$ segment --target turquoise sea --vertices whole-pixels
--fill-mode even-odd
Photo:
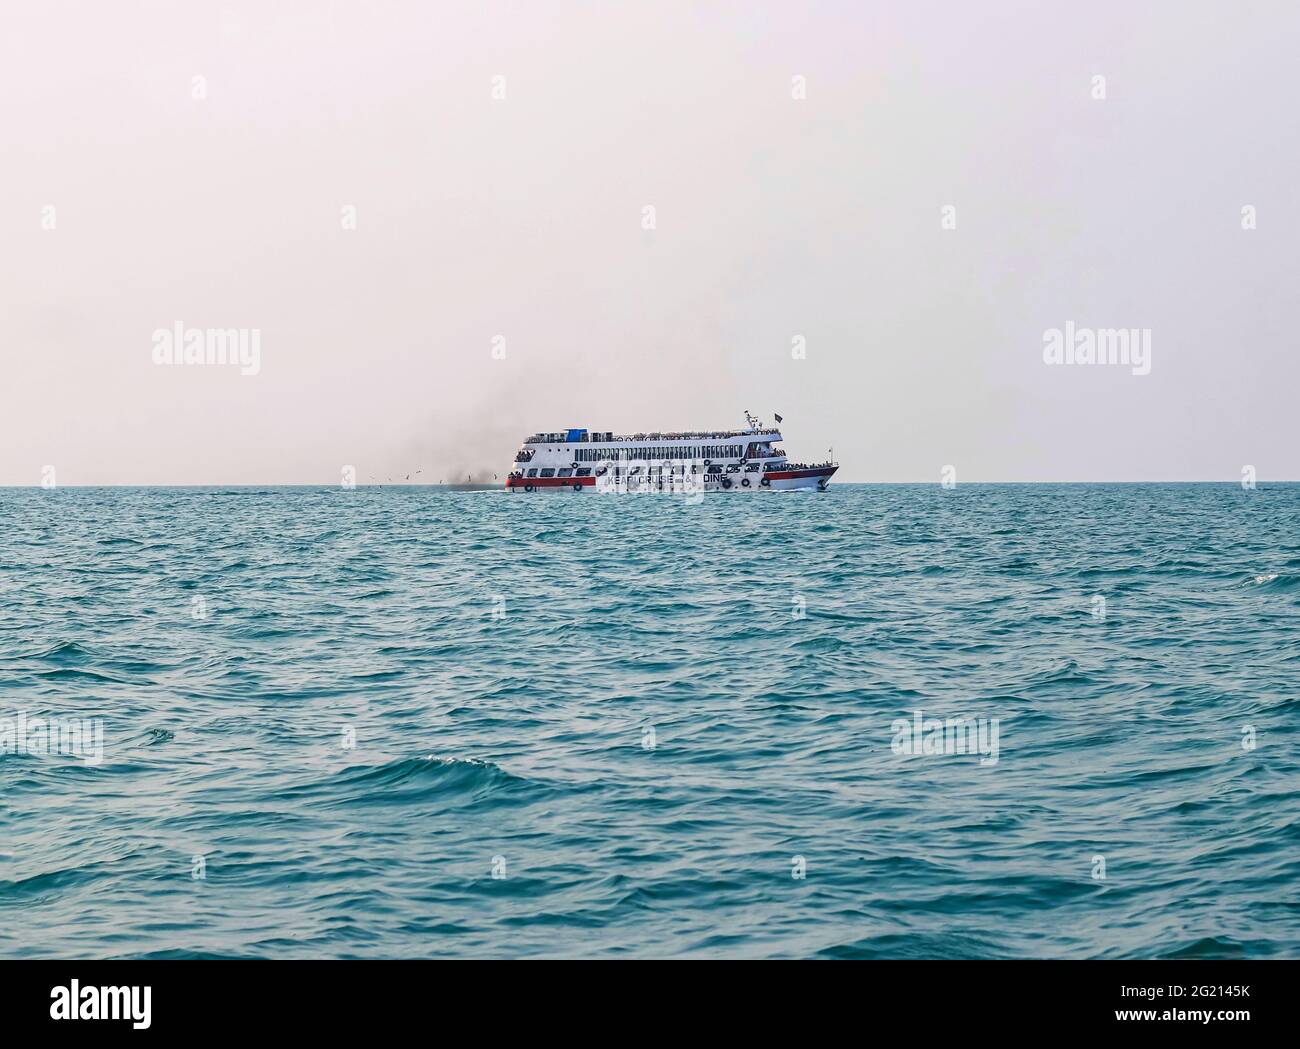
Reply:
[[[526,495],[419,488],[0,489],[0,730],[11,742],[0,755],[0,956],[291,957],[495,956],[1068,957],[1296,956],[1300,932],[1300,485],[1263,484],[1251,491],[1236,485],[836,485],[829,493],[706,497]],[[997,719],[997,753],[896,753],[900,727],[922,719]],[[33,744],[33,718],[101,727],[102,759]]]

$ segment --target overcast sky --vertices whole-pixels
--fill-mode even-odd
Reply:
[[[845,481],[934,481],[952,464],[959,480],[1237,480],[1248,463],[1265,479],[1300,479],[1300,240],[1300,6],[1293,3],[539,3],[102,3],[10,0],[0,45],[0,484],[37,484],[49,465],[60,483],[337,483],[346,464],[362,483],[423,469],[422,480],[502,473],[523,436],[572,425],[620,431],[721,427],[780,411],[791,456],[817,459],[833,446]],[[259,330],[261,367],[155,364],[155,330],[185,327]],[[1046,331],[1149,328],[1150,374],[1122,365],[1048,365]]]

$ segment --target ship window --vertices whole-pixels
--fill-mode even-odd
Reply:
[[[555,470],[552,468],[546,468],[542,470],[540,476],[544,478],[555,477]]]
[[[570,468],[566,468],[564,469],[560,469],[558,473],[558,477],[569,477],[573,476],[573,470]]]
[[[576,471],[575,476],[582,477],[588,476],[592,473],[591,468],[587,467],[588,468],[580,468]]]
[[[537,476],[538,472],[537,468],[532,468],[527,471],[527,477],[532,478]]]

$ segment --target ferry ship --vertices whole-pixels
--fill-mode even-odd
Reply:
[[[814,464],[791,463],[779,445],[783,438],[779,428],[766,426],[747,411],[745,429],[617,434],[578,428],[533,435],[523,442],[508,473],[506,487],[510,492],[693,493],[786,491],[826,491],[838,466],[833,460]]]

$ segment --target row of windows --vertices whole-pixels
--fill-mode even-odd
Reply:
[[[577,461],[612,461],[682,459],[698,460],[740,457],[743,448],[742,444],[675,447],[634,446],[619,446],[611,448],[581,448],[573,450]]]

